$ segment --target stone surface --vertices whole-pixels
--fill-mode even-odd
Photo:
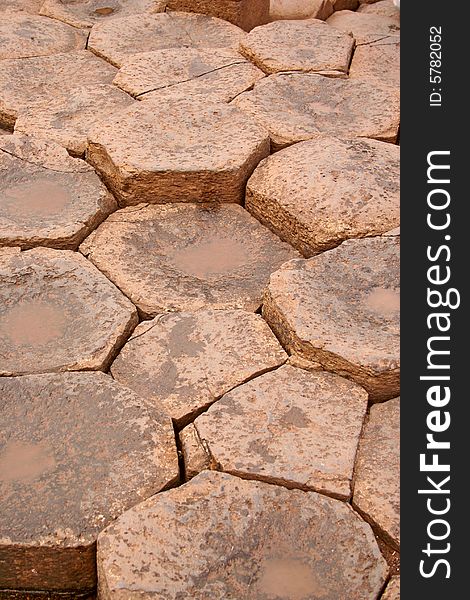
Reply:
[[[307,494],[257,482],[244,481],[225,474],[205,472],[180,488],[163,493],[130,510],[102,533],[98,541],[99,594],[103,600],[149,598],[212,600],[223,598],[242,598],[246,600],[258,600],[278,597],[287,600],[320,597],[324,600],[360,600],[377,597],[385,580],[387,569],[369,527],[346,504],[314,493]]]
[[[400,576],[393,576],[387,586],[383,596],[381,600],[400,600]]]
[[[314,139],[294,145],[270,156],[259,165],[248,182],[245,206],[249,212],[278,235],[308,257],[337,246],[346,239],[379,235],[385,233],[398,225],[400,221],[400,190],[399,147],[374,140],[359,139],[345,140],[324,136],[320,136]]]
[[[294,20],[278,21],[256,28],[247,35],[240,45],[240,52],[268,74],[284,71],[290,71],[313,72],[334,77],[346,76],[348,71],[354,45],[354,41],[352,37],[329,26],[323,21],[316,19],[298,21]]]
[[[13,128],[19,112],[30,107],[32,103],[47,97],[52,98],[69,93],[74,88],[104,83],[111,83],[116,73],[116,69],[104,61],[85,50],[32,58],[4,60],[0,62],[0,124]]]
[[[88,134],[97,123],[108,117],[112,119],[119,110],[130,106],[135,102],[128,95],[114,86],[106,84],[97,84],[90,86],[75,88],[54,97],[49,97],[39,100],[20,113],[15,123],[15,131],[52,140],[63,146],[74,156],[82,157],[87,147],[87,140]]]
[[[375,14],[395,18],[400,18],[400,11],[398,7],[394,4],[393,0],[381,0],[370,4],[361,4],[357,11],[358,13]]]
[[[168,9],[200,13],[210,15],[230,22],[248,31],[257,26],[266,23],[269,17],[270,0],[168,0],[167,5]]]
[[[350,77],[354,79],[366,79],[372,81],[380,81],[386,83],[398,92],[400,88],[400,38],[397,36],[389,36],[385,38],[366,44],[359,45],[356,47],[350,68]]]
[[[199,310],[203,308],[222,309],[242,309],[255,312],[260,306],[263,292],[271,274],[284,262],[298,255],[295,251],[259,223],[239,205],[171,204],[169,205],[129,207],[113,214],[81,245],[81,251],[136,304],[144,315],[151,316],[166,312]]]
[[[263,306],[263,314],[271,327],[288,351],[319,363],[326,369],[356,381],[368,391],[372,402],[393,398],[399,394],[399,237],[377,237],[363,240],[348,240],[337,248],[307,260],[294,260],[287,263],[278,271],[272,275]]]
[[[89,28],[94,25],[114,18],[143,13],[158,13],[164,11],[167,3],[166,0],[49,0],[45,0],[42,5],[40,14],[62,21],[75,27],[84,28]]]
[[[169,202],[239,202],[243,200],[247,180],[261,159],[269,154],[269,140],[267,132],[250,117],[235,107],[193,96],[186,99],[156,99],[136,104],[128,109],[109,116],[95,127],[89,134],[88,161],[100,172],[108,186],[123,205],[131,205],[143,202],[158,203]]]
[[[200,439],[204,441],[214,464],[220,470],[249,479],[257,479],[286,487],[317,491],[345,500],[350,497],[354,462],[367,406],[367,392],[355,384],[334,374],[322,372],[312,373],[289,366],[283,366],[275,371],[261,376],[231,391],[195,420],[194,424]]]
[[[400,398],[371,407],[369,420],[365,427],[358,453],[355,474],[353,505],[360,511],[382,537],[395,549],[400,550]]]
[[[137,323],[137,315],[134,307],[108,280],[80,255],[73,252],[39,248],[25,252],[7,248],[0,251],[0,376],[57,371],[94,370],[106,368]]]
[[[389,17],[381,15],[355,12],[346,10],[344,11],[336,12],[326,20],[327,24],[344,32],[349,33],[355,38],[357,43],[362,43],[380,39],[389,35],[399,34],[400,26],[399,14],[397,17]]]
[[[208,447],[204,441],[200,438],[196,428],[193,423],[189,423],[179,434],[181,445],[181,450],[183,454],[185,480],[188,481],[199,474],[202,471],[211,468],[211,459]]]
[[[4,12],[0,21],[0,59],[13,59],[48,55],[85,48],[86,36],[76,29],[62,23],[36,15],[19,12]]]
[[[323,77],[313,73],[279,73],[260,80],[251,91],[241,94],[232,103],[252,116],[270,132],[272,148],[277,150],[297,142],[310,139],[320,133],[325,133],[347,137],[366,137],[394,143],[397,139],[400,119],[399,94],[384,83]]]
[[[264,77],[264,73],[234,50],[228,49],[214,49],[180,48],[178,49],[168,49],[135,55],[125,62],[114,80],[114,84],[135,97],[142,99],[169,96],[173,99],[178,95],[182,97],[195,95],[209,96],[212,101],[229,102],[241,93],[252,87],[256,81]]]
[[[22,12],[32,14],[38,14],[42,4],[44,0],[0,0],[0,12]]]
[[[16,134],[9,137],[0,143],[0,245],[15,246],[30,248],[38,245],[66,249],[76,249],[86,236],[117,207],[114,200],[93,170],[81,161],[71,158],[64,148],[51,143]]]
[[[157,399],[180,427],[186,424],[229,390],[258,375],[278,366],[287,360],[287,356],[266,324],[259,315],[237,310],[223,311],[210,310],[193,313],[181,313],[161,315],[138,326],[112,366],[111,371],[114,378],[144,397]]]
[[[331,0],[333,7],[334,11],[338,11],[349,10],[353,11],[357,9],[359,5],[359,0]]]
[[[71,373],[7,378],[0,378],[1,414],[2,430],[0,434],[0,491],[2,499],[0,512],[0,589],[12,589],[78,591],[93,588],[96,583],[94,546],[98,533],[123,512],[178,480],[178,462],[171,421],[168,416],[107,376],[100,373]]]
[[[230,48],[237,49],[244,34],[243,30],[226,21],[205,15],[185,13],[163,13],[154,15],[134,15],[127,17],[113,19],[93,26],[88,43],[88,48],[93,52],[118,67],[122,65],[124,61],[134,54],[169,48],[182,48],[186,47],[203,48]]]
[[[324,20],[328,18],[333,12],[333,6],[331,0],[271,0],[270,5],[270,20],[289,19],[299,19],[314,18]]]

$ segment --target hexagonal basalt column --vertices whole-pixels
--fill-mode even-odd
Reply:
[[[168,0],[167,5],[168,9],[201,13],[211,15],[230,22],[248,31],[257,26],[268,22],[269,16],[270,0]]]
[[[387,568],[369,527],[346,504],[317,494],[292,491],[258,482],[244,481],[226,474],[204,472],[186,485],[159,495],[130,510],[102,533],[98,541],[98,573],[100,597],[104,600],[134,600],[144,595],[148,598],[215,600],[222,598],[239,598],[257,600],[277,597],[289,600],[320,597],[326,600],[359,600],[377,598],[386,578]]]
[[[0,589],[77,593],[92,589],[96,584],[96,540],[98,533],[123,512],[178,480],[178,461],[171,420],[167,415],[106,375],[97,373],[37,375],[0,379],[0,415],[2,426],[0,434],[0,491],[2,499],[0,513]]]
[[[241,202],[245,192],[246,182],[260,160],[269,154],[269,140],[267,132],[250,117],[234,107],[197,97],[174,100],[167,98],[161,100],[157,97],[110,116],[97,125],[90,133],[87,156],[90,163],[101,173],[108,186],[125,206],[144,202],[156,203],[171,202]]]
[[[76,249],[86,236],[117,207],[115,201],[91,167],[82,161],[70,157],[65,149],[51,142],[17,134],[0,141],[0,246],[18,246],[25,249],[37,246],[44,246],[63,249]]]
[[[170,311],[192,311],[204,308],[225,309],[236,307],[255,312],[261,304],[263,291],[269,280],[269,275],[287,260],[299,254],[289,246],[282,242],[238,205],[215,205],[172,204],[168,205],[131,207],[115,212],[81,245],[81,251],[138,306],[142,314],[151,316]]]
[[[400,218],[400,197],[399,147],[374,140],[358,139],[346,140],[320,135],[314,139],[296,144],[269,157],[260,164],[248,182],[246,200],[246,209],[283,239],[291,244],[306,256],[311,256],[334,247],[349,238],[381,235],[397,226]]]
[[[96,370],[105,368],[137,323],[137,315],[134,306],[100,273],[81,255],[66,251],[39,248],[20,253],[19,249],[0,249],[0,375],[18,375],[28,373],[75,370]]]
[[[327,24],[342,31],[349,33],[354,36],[358,44],[375,40],[399,33],[400,27],[400,19],[399,15],[395,17],[389,17],[381,15],[354,12],[346,10],[337,12],[327,19]]]
[[[350,67],[350,77],[354,79],[364,79],[372,81],[376,80],[384,82],[396,90],[399,90],[400,84],[400,38],[397,36],[389,36],[384,39],[363,44],[357,46]]]
[[[139,325],[112,366],[111,370],[114,378],[143,396],[157,399],[177,423],[181,427],[231,389],[253,377],[276,367],[286,361],[287,356],[266,324],[260,316],[238,310],[225,311],[217,310],[156,316],[155,320]]]
[[[307,260],[294,260],[287,263],[277,272],[272,275],[263,306],[264,316],[283,344],[289,351],[357,382],[367,390],[373,402],[397,397],[399,390],[400,373],[399,348],[399,237],[377,237],[363,240],[348,240],[337,248]]]
[[[270,5],[270,19],[274,21],[280,19],[301,19],[314,18],[324,20],[328,18],[333,12],[333,6],[331,0],[271,0]]]
[[[381,600],[400,600],[400,576],[396,576],[392,577],[386,588]]]
[[[1,8],[2,12],[20,12],[32,14],[38,14],[42,4],[43,0],[2,0],[0,8]]]
[[[400,11],[399,9],[392,0],[379,0],[378,2],[368,3],[362,3],[356,12],[360,13],[373,14],[396,18],[400,18]]]

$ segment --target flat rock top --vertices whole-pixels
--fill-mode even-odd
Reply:
[[[100,535],[98,543],[98,568],[101,581],[100,592],[103,598],[141,598],[142,594],[174,600],[181,597],[209,600],[224,598],[266,599],[281,595],[285,599],[297,600],[308,597],[320,597],[325,600],[359,600],[377,597],[386,575],[387,569],[368,525],[363,522],[343,503],[317,494],[292,491],[261,483],[241,480],[222,473],[205,472],[180,488],[161,494],[126,513]]]
[[[382,15],[383,16],[395,18],[395,19],[400,18],[400,11],[398,7],[394,4],[393,0],[380,0],[380,1],[372,3],[361,4],[357,11],[359,13]]]
[[[86,41],[86,35],[76,29],[62,23],[40,16],[19,12],[4,12],[0,22],[0,59],[10,59],[49,55],[79,49],[85,49]]]
[[[300,21],[279,21],[255,28],[242,41],[240,47],[242,53],[268,74],[284,71],[292,71],[315,72],[325,75],[336,76],[343,76],[347,73],[354,45],[354,41],[352,37],[316,19]]]
[[[330,0],[271,0],[270,5],[270,16],[271,20],[284,19],[305,19],[310,18],[325,19],[333,13],[333,8]]]
[[[113,19],[93,26],[87,47],[96,54],[104,58],[116,66],[120,67],[128,57],[138,53],[168,48],[181,48],[185,47],[206,48],[232,48],[237,49],[241,40],[245,34],[239,27],[217,18],[191,13],[164,13],[153,15],[134,15],[127,17]]]
[[[333,13],[327,20],[327,24],[344,32],[352,34],[357,43],[361,43],[386,36],[399,33],[400,29],[400,20],[399,15],[392,17],[378,14],[362,13],[345,10]]]
[[[310,256],[338,245],[346,239],[384,233],[399,224],[399,146],[366,139],[343,140],[322,135],[314,139],[296,144],[273,155],[260,164],[248,182],[246,207],[253,215],[306,256]]]
[[[160,312],[194,310],[205,308],[240,308],[254,312],[260,306],[262,294],[271,272],[298,253],[261,225],[240,206],[232,204],[216,205],[170,204],[165,205],[130,207],[113,214],[83,243],[80,250],[129,297],[133,300],[143,313],[154,316]]]
[[[0,10],[3,12],[22,12],[32,14],[38,14],[42,4],[44,0],[0,0]]]
[[[194,313],[181,313],[157,316],[153,321],[143,323],[138,326],[114,363],[111,370],[114,378],[143,396],[157,399],[181,426],[229,390],[258,374],[282,364],[288,358],[261,316],[238,310],[216,311],[211,310]]]
[[[390,580],[382,597],[382,600],[400,600],[400,576],[393,576]]]
[[[256,84],[253,90],[242,94],[234,100],[233,104],[250,114],[269,131],[273,146],[277,149],[314,137],[321,132],[344,137],[366,137],[391,142],[396,141],[400,119],[399,104],[399,92],[380,82],[373,82],[330,78],[310,73],[279,73],[263,79]]]
[[[338,376],[323,372],[312,373],[289,366],[283,366],[241,386],[228,393],[194,422],[201,439],[205,440],[212,458],[222,470],[248,478],[252,478],[303,489],[320,491],[344,499],[349,498],[355,457],[367,406],[367,393],[357,385]]]
[[[113,353],[116,345],[120,345],[136,325],[137,319],[135,308],[110,282],[79,254],[66,251],[38,248],[23,253],[16,249],[0,249],[0,375],[17,375],[29,373],[88,369],[93,370],[104,368]]]
[[[399,550],[400,544],[400,398],[370,407],[370,417],[365,429],[359,448],[356,469],[356,474],[353,503],[365,517],[376,526],[393,546]]]
[[[350,67],[350,77],[356,79],[365,79],[385,82],[391,86],[398,90],[400,86],[400,40],[399,36],[389,36],[357,46]]]

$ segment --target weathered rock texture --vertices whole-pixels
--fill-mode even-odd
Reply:
[[[331,0],[271,0],[270,5],[270,20],[289,19],[299,19],[314,18],[324,20],[328,18],[333,12],[333,5]]]
[[[378,81],[386,83],[396,91],[397,93],[400,87],[400,38],[397,36],[387,36],[387,37],[374,42],[357,46],[350,67],[350,77],[354,79],[366,79],[372,81]]]
[[[230,22],[248,31],[257,26],[268,22],[269,18],[270,0],[167,0],[167,8],[179,11],[186,11],[207,14]]]
[[[395,576],[391,578],[391,579],[386,588],[384,595],[382,596],[382,600],[400,600],[400,576]]]
[[[44,0],[1,0],[0,4],[0,8],[2,12],[22,12],[32,14],[38,14],[42,4]]]
[[[399,33],[400,27],[400,21],[399,16],[393,17],[389,17],[381,15],[355,12],[344,10],[346,11],[335,12],[332,16],[327,19],[327,24],[333,27],[350,34],[355,38],[357,43],[362,43],[380,39],[385,36],[392,35]]]
[[[375,14],[385,16],[387,17],[400,18],[400,11],[398,7],[394,4],[393,0],[381,0],[377,2],[361,4],[357,11],[358,13]]]

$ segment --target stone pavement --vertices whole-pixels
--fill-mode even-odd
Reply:
[[[399,382],[399,90],[400,14],[389,0],[0,0],[0,497],[0,598],[97,598],[107,600],[399,600]]]

